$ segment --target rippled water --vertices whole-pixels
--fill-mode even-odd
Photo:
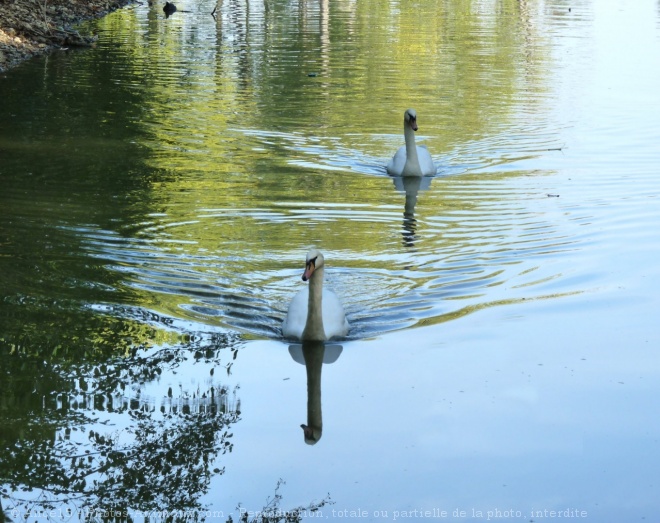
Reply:
[[[659,506],[649,498],[656,474],[643,466],[658,455],[656,422],[648,419],[655,388],[658,227],[658,102],[660,39],[657,4],[647,1],[635,7],[613,3],[517,2],[196,2],[181,0],[176,14],[166,19],[159,5],[134,4],[90,26],[100,35],[96,49],[58,53],[30,62],[0,78],[0,201],[0,270],[4,385],[0,413],[8,420],[5,506],[19,506],[28,487],[54,498],[81,493],[91,499],[118,499],[129,508],[212,506],[229,514],[239,502],[259,509],[281,476],[290,483],[291,505],[329,496],[340,510],[365,506],[375,521],[374,510],[515,508],[503,521],[533,520],[532,507],[560,509],[572,503],[598,522],[653,516]],[[313,245],[325,252],[327,282],[343,300],[351,327],[347,340],[325,349],[325,363],[283,343],[280,326],[290,299],[301,287],[305,252]],[[114,444],[139,449],[149,466],[143,469],[129,458],[100,466],[95,474],[73,464],[69,476],[100,480],[98,487],[63,483],[43,461],[69,462],[68,441],[107,455],[104,425],[122,434]],[[418,112],[417,140],[430,148],[438,175],[415,180],[388,176],[384,166],[402,142],[402,112],[412,105]],[[180,500],[172,461],[147,440],[152,432],[182,444],[195,501]],[[324,371],[325,438],[301,459],[300,414],[321,418],[321,367]],[[116,490],[136,467],[152,497]],[[197,462],[218,464],[214,474],[194,472]],[[236,432],[233,455],[226,454],[229,429]],[[624,399],[608,387],[628,383]],[[41,450],[24,455],[22,440]],[[56,459],[46,451],[56,439]]]
[[[166,20],[156,8],[136,7],[101,24],[104,38],[97,53],[77,56],[61,65],[75,73],[75,81],[54,88],[93,93],[103,85],[109,98],[68,132],[75,135],[92,125],[101,124],[101,143],[77,143],[78,150],[106,150],[109,164],[97,165],[95,184],[108,176],[132,187],[134,194],[98,194],[110,225],[91,218],[81,225],[64,217],[62,226],[80,241],[80,256],[94,258],[135,292],[138,304],[158,302],[157,312],[278,338],[283,310],[297,287],[302,257],[311,244],[324,250],[329,261],[329,281],[343,297],[352,324],[351,339],[425,323],[437,323],[489,305],[584,291],[588,286],[561,286],[561,268],[543,269],[542,259],[580,249],[578,216],[554,217],[561,204],[535,183],[520,183],[521,177],[545,175],[538,167],[562,151],[562,130],[554,126],[548,113],[555,96],[549,85],[549,58],[528,56],[512,42],[497,42],[513,25],[517,33],[510,36],[529,51],[549,46],[540,30],[531,26],[528,12],[512,10],[501,20],[484,6],[461,32],[451,24],[464,22],[460,10],[448,10],[449,21],[425,24],[404,40],[352,40],[374,21],[356,4],[277,7],[272,13],[238,4],[220,5],[215,19],[210,16],[211,4],[199,4]],[[432,150],[439,175],[423,180],[391,179],[383,170],[388,158],[402,142],[401,114],[408,105],[415,105],[420,115],[419,138]],[[391,31],[419,21],[392,5],[383,4],[376,19]],[[133,209],[110,210],[108,198],[132,198]],[[81,160],[78,173],[55,173],[58,192],[62,178],[88,176]],[[127,134],[119,144],[107,143],[108,134]],[[75,113],[77,102],[72,101],[57,113]],[[373,60],[384,75],[367,76]],[[535,159],[535,171],[515,165]],[[113,166],[112,156],[129,154],[125,161]],[[431,39],[436,42],[435,50],[419,51]],[[361,49],[370,59],[354,61]],[[44,160],[50,162],[60,155],[53,150]],[[397,46],[405,58],[393,58]]]
[[[352,326],[350,337],[362,337],[422,323],[443,321],[478,308],[500,303],[581,291],[555,281],[562,273],[542,269],[542,261],[581,248],[576,229],[585,218],[578,216],[549,221],[546,214],[558,213],[555,197],[524,186],[499,198],[499,193],[508,192],[497,182],[487,184],[464,175],[459,188],[446,180],[433,180],[438,187],[435,197],[430,192],[431,180],[422,180],[430,193],[419,192],[420,180],[394,180],[403,190],[398,195],[390,182],[379,191],[389,190],[401,201],[398,208],[393,204],[365,204],[309,202],[276,202],[264,208],[201,208],[174,221],[163,215],[150,217],[131,238],[112,231],[77,229],[83,247],[91,256],[107,261],[109,268],[129,274],[127,284],[141,292],[172,295],[173,302],[166,313],[212,323],[216,322],[277,338],[287,299],[299,283],[306,244],[329,242],[337,247],[328,251],[329,282],[344,299]],[[189,233],[190,227],[202,232],[202,239],[211,242],[219,231],[220,249],[199,249],[199,235]],[[433,209],[443,209],[443,215],[415,213],[417,198]],[[245,253],[256,234],[267,238],[255,253]],[[335,174],[338,183],[352,184],[355,175]],[[370,232],[375,237],[361,249],[351,248],[362,244]],[[299,245],[297,249],[286,249],[286,241]],[[235,227],[226,238],[221,231]]]

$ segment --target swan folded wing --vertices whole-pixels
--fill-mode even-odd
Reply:
[[[422,172],[422,175],[432,175],[437,174],[437,168],[426,146],[422,145],[417,147],[417,151],[420,168]]]
[[[306,324],[307,318],[308,301],[309,291],[308,287],[304,287],[293,298],[289,306],[288,311],[282,326],[282,332],[285,338],[293,338],[300,339],[304,330]]]
[[[405,146],[401,146],[387,165],[387,170],[388,174],[395,175],[400,175],[403,171],[406,161],[406,150]]]
[[[322,301],[323,307],[323,322],[326,335],[328,339],[339,337],[343,337],[347,335],[349,328],[349,324],[345,316],[345,313],[341,302],[335,293],[328,289],[325,289],[323,295]]]

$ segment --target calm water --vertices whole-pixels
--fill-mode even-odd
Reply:
[[[160,6],[133,5],[90,26],[100,37],[96,49],[62,52],[25,64],[0,78],[0,278],[2,282],[0,345],[0,504],[12,520],[71,520],[113,509],[140,521],[148,510],[176,511],[175,519],[237,520],[242,511],[303,509],[304,520],[423,521],[540,521],[562,517],[598,523],[660,519],[660,423],[655,399],[660,391],[659,266],[660,250],[660,7],[657,2],[517,1],[376,1],[224,2],[198,1],[179,0],[177,13],[166,20]],[[351,327],[348,338],[324,348],[286,344],[279,329],[290,298],[301,288],[305,254],[311,245],[324,250],[327,282],[342,299]],[[437,176],[411,181],[389,177],[384,166],[402,142],[402,113],[409,106],[418,110],[418,141],[429,147],[438,168]],[[317,428],[322,437],[315,446],[304,444],[301,422]]]

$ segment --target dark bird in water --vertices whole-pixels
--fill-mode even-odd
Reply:
[[[170,2],[166,2],[163,8],[164,14],[165,12],[166,17],[168,17],[177,11],[176,5]]]

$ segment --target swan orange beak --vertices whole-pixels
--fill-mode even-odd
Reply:
[[[315,260],[310,260],[307,264],[304,272],[302,276],[302,280],[304,281],[308,281],[311,277],[315,269]]]

